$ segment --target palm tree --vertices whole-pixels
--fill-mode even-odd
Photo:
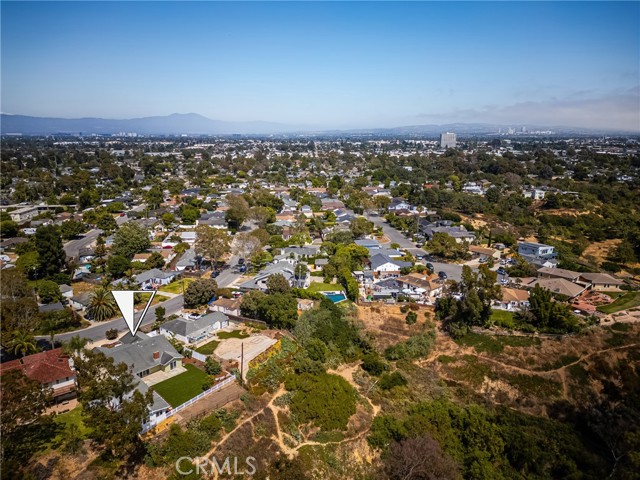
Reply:
[[[36,341],[31,333],[23,330],[14,331],[8,348],[9,352],[17,356],[25,356],[31,353],[35,353],[38,351]]]
[[[117,311],[114,299],[110,291],[102,286],[93,291],[90,302],[86,312],[97,321],[104,321],[115,315]]]

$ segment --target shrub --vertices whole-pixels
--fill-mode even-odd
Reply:
[[[114,328],[115,329],[110,329],[105,332],[106,339],[111,340],[113,340],[117,338],[118,334],[118,330]]]
[[[416,323],[417,319],[417,314],[414,312],[416,311],[409,311],[409,312],[406,316],[406,322],[408,325],[412,325]]]
[[[383,375],[379,383],[380,388],[384,390],[390,390],[395,387],[407,385],[407,381],[401,373],[397,372],[392,373]]]
[[[363,357],[362,369],[372,375],[377,376],[381,375],[387,369],[386,365],[380,358],[376,353],[369,353]]]

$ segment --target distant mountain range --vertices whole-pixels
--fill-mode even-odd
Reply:
[[[390,135],[427,135],[434,136],[446,131],[454,132],[460,135],[478,135],[495,134],[500,127],[504,132],[509,126],[478,123],[459,123],[439,125],[434,124],[406,126],[391,128],[325,130],[268,122],[230,122],[215,120],[193,113],[125,119],[84,118],[72,119],[3,114],[0,119],[0,133],[5,134],[40,135],[63,134],[77,135],[131,133],[146,135],[202,135],[261,134],[310,133],[319,134],[348,134],[361,135],[365,134]],[[637,134],[637,132],[618,132],[566,127],[527,126],[529,131],[552,131],[556,133],[598,135],[605,133]]]
[[[114,134],[124,132],[138,133],[143,135],[204,134],[266,134],[296,131],[297,128],[281,124],[266,122],[229,122],[213,120],[198,114],[193,113],[125,119],[82,118],[72,119],[3,114],[1,116],[0,132],[4,134],[19,133],[25,135],[66,134]]]

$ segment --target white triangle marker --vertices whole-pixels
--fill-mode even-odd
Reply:
[[[156,291],[138,291],[126,290],[124,291],[113,291],[111,292],[116,302],[132,335],[135,335],[143,319],[147,312],[156,293]],[[134,296],[137,293],[152,293],[147,303],[138,320],[136,321],[135,317]]]

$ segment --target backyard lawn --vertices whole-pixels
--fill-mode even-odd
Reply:
[[[308,291],[312,292],[335,291],[340,291],[344,290],[341,284],[331,284],[320,282],[312,282],[307,289]]]
[[[492,310],[491,319],[494,323],[500,326],[506,327],[510,327],[514,325],[514,317],[512,312],[504,310],[496,309]]]
[[[195,350],[198,353],[205,355],[209,355],[213,353],[219,344],[220,342],[216,340],[213,340],[199,347]]]
[[[249,333],[245,333],[241,330],[234,330],[230,332],[221,332],[217,333],[218,338],[224,340],[224,339],[235,338],[241,339],[249,337]]]
[[[628,309],[640,306],[640,292],[629,292],[619,297],[611,304],[598,306],[597,309],[598,311],[609,314]]]
[[[202,386],[209,375],[192,365],[188,364],[183,366],[188,370],[186,372],[154,385],[152,388],[174,408],[203,392]]]
[[[77,407],[67,412],[55,415],[53,418],[57,428],[55,436],[46,442],[47,447],[54,449],[59,448],[63,443],[66,437],[66,433],[70,425],[74,425],[78,427],[78,432],[83,439],[89,433],[89,429],[84,425],[82,417],[82,408],[79,404]]]
[[[172,282],[169,284],[162,287],[157,290],[161,292],[166,292],[176,294],[183,294],[183,284],[185,291],[189,284],[196,280],[193,278],[184,278],[184,279]]]
[[[141,299],[140,302],[136,303],[135,307],[144,307],[148,301],[151,295],[151,293],[141,293],[140,296]],[[169,297],[160,294],[156,294],[151,304],[151,305],[155,305],[162,302],[166,301]]]

